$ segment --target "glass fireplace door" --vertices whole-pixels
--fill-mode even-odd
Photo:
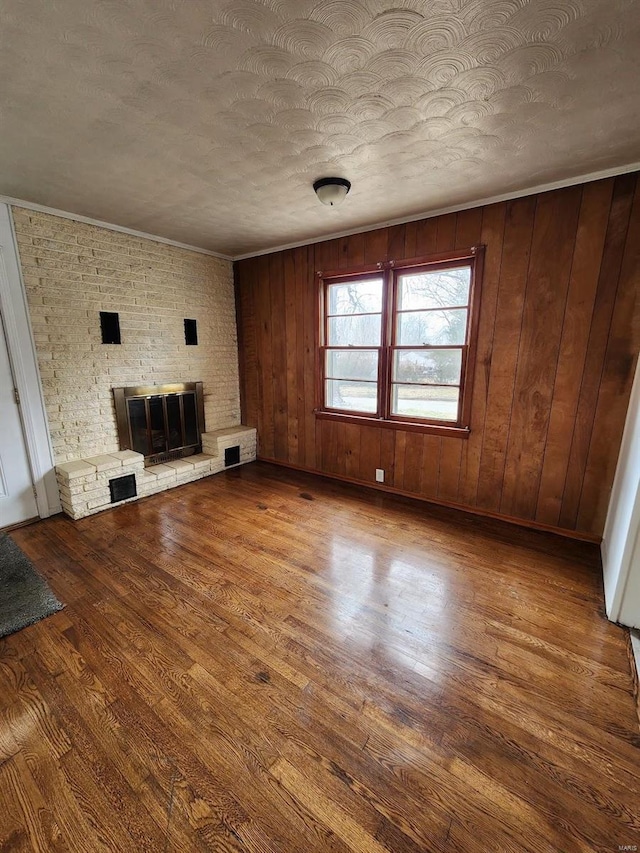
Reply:
[[[174,458],[185,454],[180,451],[199,448],[202,428],[202,402],[201,383],[191,383],[190,385],[148,386],[140,388],[114,389],[114,394],[121,449],[130,449],[142,454],[148,459],[159,461],[156,457]],[[161,391],[165,388],[170,389],[163,393],[141,393],[151,391]]]

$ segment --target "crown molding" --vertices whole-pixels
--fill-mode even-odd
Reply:
[[[585,174],[558,181],[516,190],[511,192],[434,210],[430,210],[404,217],[372,222],[341,231],[326,234],[259,250],[236,255],[228,255],[144,232],[16,198],[0,195],[0,202],[68,219],[173,246],[183,249],[234,262],[362,233],[380,228],[394,226],[497,203],[595,181],[633,172],[640,171],[640,162],[635,162],[627,165]]]
[[[11,197],[0,195],[0,203],[6,204],[52,215],[90,225],[165,244],[229,261],[234,260],[231,256],[188,244],[111,223],[106,222],[66,211]]]
[[[319,237],[311,238],[258,251],[237,255],[232,258],[234,262],[300,247],[367,232],[380,228],[403,224],[506,201],[586,183],[630,173],[640,170],[640,161],[630,164],[531,187],[473,201],[399,218],[376,222],[340,232],[333,232]]]

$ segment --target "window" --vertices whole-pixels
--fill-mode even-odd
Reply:
[[[390,426],[413,424],[428,427],[468,431],[470,398],[478,307],[481,249],[473,249],[466,252],[398,265],[389,264],[378,270],[321,275],[321,342],[320,351],[321,399],[318,414],[357,420],[364,418],[381,420]]]

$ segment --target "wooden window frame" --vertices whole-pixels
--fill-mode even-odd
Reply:
[[[344,270],[326,272],[318,271],[319,289],[317,334],[317,404],[314,412],[318,418],[366,425],[466,438],[470,433],[471,401],[476,357],[484,252],[484,245],[472,248],[397,261],[391,261]],[[403,416],[392,413],[392,368],[395,351],[406,349],[416,349],[421,347],[398,345],[396,341],[398,289],[399,276],[407,272],[430,271],[459,267],[470,266],[470,286],[465,344],[441,347],[447,349],[460,349],[462,353],[458,415],[456,422]],[[326,408],[324,403],[326,358],[327,344],[328,316],[326,310],[327,288],[342,281],[368,280],[373,278],[382,278],[381,341],[379,346],[348,347],[349,349],[378,350],[377,409],[375,413],[355,412],[343,409]]]

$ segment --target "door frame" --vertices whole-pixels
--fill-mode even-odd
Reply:
[[[9,205],[0,203],[0,266],[0,305],[11,369],[20,400],[20,412],[26,449],[32,476],[39,515],[44,518],[61,511],[61,507],[55,474],[55,465],[37,360],[36,349],[31,327],[25,290],[19,260],[16,237]]]

